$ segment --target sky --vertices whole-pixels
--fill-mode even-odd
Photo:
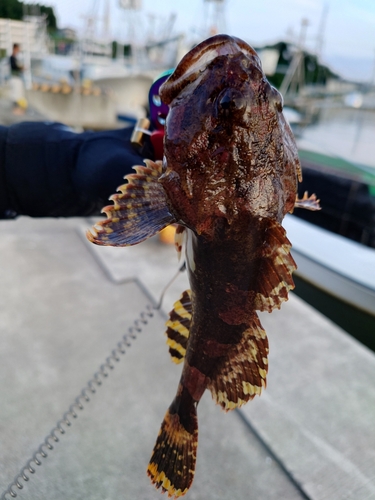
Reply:
[[[321,47],[321,60],[341,75],[352,80],[369,82],[374,78],[375,58],[375,0],[224,0],[223,5],[225,25],[222,31],[240,38],[255,46],[276,42],[282,39],[297,41],[300,37],[302,18],[309,22],[306,29],[305,47],[315,52]],[[207,19],[213,17],[213,3],[202,0],[141,0],[142,10],[132,17],[132,29],[140,36],[150,27],[151,19],[159,32],[166,28],[169,17],[172,13],[176,14],[174,33],[184,32],[189,36],[203,31]],[[101,16],[104,12],[105,0],[51,0],[43,2],[54,7],[60,27],[70,27],[83,30],[84,16],[96,11]],[[108,0],[110,4],[110,29],[115,38],[121,38],[129,28],[129,13],[118,8],[119,0]],[[319,44],[319,33],[324,35],[320,38],[323,42]]]

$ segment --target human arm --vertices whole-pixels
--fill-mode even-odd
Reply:
[[[8,127],[0,127],[0,218],[9,218],[19,215],[28,215],[34,217],[63,217],[89,215],[98,213],[101,207],[106,204],[109,195],[114,193],[119,185],[125,182],[122,177],[132,171],[132,165],[143,163],[143,157],[135,151],[130,143],[131,128],[99,132],[76,133],[59,123],[33,122],[24,122]]]

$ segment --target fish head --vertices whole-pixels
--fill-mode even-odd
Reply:
[[[291,130],[282,113],[283,102],[280,93],[270,85],[263,72],[260,59],[254,49],[240,39],[224,35],[218,35],[204,41],[192,49],[180,62],[174,72],[160,89],[161,99],[170,107],[165,126],[163,172],[160,180],[168,196],[173,210],[181,222],[196,232],[211,237],[218,223],[230,225],[241,220],[241,214],[254,214],[261,217],[272,217],[280,221],[286,213],[292,209],[295,201],[297,178],[300,169],[297,150]]]

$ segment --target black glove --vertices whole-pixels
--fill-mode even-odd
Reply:
[[[132,128],[98,132],[76,133],[60,123],[32,122],[24,122],[8,127],[0,127],[0,217],[8,217],[15,214],[37,217],[50,216],[55,217],[89,215],[96,213],[106,204],[109,196],[115,192],[117,187],[125,182],[122,177],[132,171],[132,165],[143,164],[143,158],[133,148],[130,142]],[[148,151],[148,156],[152,156],[152,151]]]

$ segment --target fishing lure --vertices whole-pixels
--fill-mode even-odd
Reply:
[[[282,96],[267,81],[256,52],[242,40],[225,35],[217,35],[199,44],[186,55],[160,90],[161,99],[169,107],[164,140],[164,158],[162,162],[145,161],[146,166],[134,166],[136,173],[125,176],[128,182],[110,197],[114,204],[104,208],[107,219],[98,223],[87,236],[95,244],[121,246],[134,245],[152,236],[169,224],[177,223],[176,244],[179,254],[185,244],[187,266],[191,290],[186,290],[174,306],[167,324],[167,341],[172,360],[184,364],[176,396],[165,415],[148,468],[148,473],[155,486],[176,497],[186,494],[193,481],[198,441],[197,406],[205,390],[210,389],[214,400],[226,411],[239,407],[261,393],[266,384],[268,365],[268,340],[256,311],[272,311],[288,298],[288,291],[294,287],[292,272],[297,268],[290,253],[291,245],[281,224],[283,217],[296,206],[318,209],[318,202],[314,196],[296,200],[297,184],[302,178],[296,145],[290,128],[284,118]]]

